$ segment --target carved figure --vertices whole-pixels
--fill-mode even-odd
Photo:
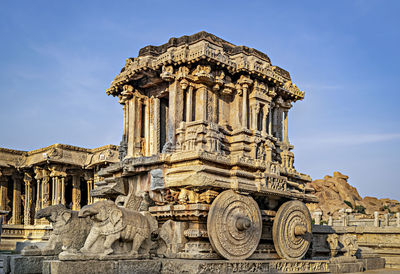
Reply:
[[[113,253],[114,251],[112,247],[114,243],[119,240],[122,242],[131,242],[132,246],[130,254],[134,256],[139,254],[139,248],[143,248],[145,254],[148,254],[151,246],[151,234],[156,231],[158,227],[157,222],[148,212],[143,213],[133,210],[120,207],[113,202],[108,200],[104,200],[83,207],[79,213],[79,217],[89,217],[93,220],[93,225],[83,247],[80,251],[83,253],[99,253],[103,255],[107,255]],[[95,243],[99,245],[99,241],[102,247],[93,252],[91,248]]]
[[[330,251],[330,255],[332,258],[335,257],[338,252],[339,248],[339,242],[338,238],[339,238],[337,234],[329,234],[327,238],[327,241],[329,245]]]
[[[87,219],[78,218],[78,212],[67,209],[64,205],[61,204],[57,205],[53,205],[39,210],[35,215],[36,219],[46,218],[53,226],[53,230],[47,243],[44,248],[40,249],[31,246],[25,248],[23,254],[30,255],[30,251],[39,252],[43,255],[58,255],[62,250],[74,251],[79,250],[83,245],[87,236],[89,233],[91,225],[91,221]]]
[[[344,255],[350,257],[354,257],[357,251],[358,251],[358,247],[357,240],[355,235],[344,235],[342,240],[343,246],[343,250],[345,251]]]

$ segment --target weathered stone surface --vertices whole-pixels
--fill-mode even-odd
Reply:
[[[53,256],[11,256],[10,259],[9,267],[10,273],[27,274],[37,274],[42,273],[43,267],[43,262],[46,260],[51,260],[57,258]]]
[[[60,144],[56,144],[47,147],[31,151],[19,151],[0,148],[0,210],[5,209],[11,211],[4,220],[3,244],[0,245],[0,249],[9,250],[15,248],[17,241],[40,240],[46,240],[50,237],[47,232],[51,229],[47,220],[35,220],[34,216],[36,212],[51,205],[63,204],[75,210],[79,210],[84,205],[93,203],[94,199],[90,196],[90,192],[94,187],[94,183],[102,179],[96,174],[97,168],[118,161],[118,146],[109,145],[93,149],[89,149]]]
[[[22,251],[23,255],[58,255],[62,250],[75,251],[83,247],[83,245],[89,233],[92,223],[90,219],[78,218],[78,212],[67,209],[63,204],[59,204],[40,209],[35,215],[35,219],[45,218],[52,224],[53,228],[49,239],[47,243],[44,247],[40,248],[36,246],[27,246]]]
[[[128,254],[133,258],[139,254],[140,247],[143,254],[148,254],[151,247],[151,233],[155,232],[158,228],[157,220],[146,211],[142,214],[137,211],[118,206],[112,201],[107,201],[103,200],[82,208],[79,213],[79,217],[83,219],[90,217],[93,221],[93,225],[83,247],[79,251],[85,254],[97,254],[104,256],[115,253],[117,247],[122,250],[121,252]],[[128,243],[130,244],[130,249],[124,246]]]
[[[204,274],[219,273],[346,273],[361,272],[367,267],[364,260],[358,260],[354,259],[348,260],[303,260],[299,261],[293,260],[275,260],[263,261],[259,260],[239,261],[213,260],[193,260],[161,259],[159,260],[133,260],[101,261],[91,260],[93,261],[45,261],[43,265],[43,274],[96,273],[112,273],[116,274],[135,273],[157,273],[170,274],[191,273],[195,274],[200,273]],[[376,263],[380,266],[379,260],[373,259],[368,264]],[[370,270],[375,269],[371,266]]]
[[[136,273],[141,274],[160,273],[162,264],[160,260],[125,260],[121,261],[117,260],[113,261],[108,261],[88,260],[86,261],[48,261],[44,262],[43,267],[43,274],[59,274],[82,273],[92,274],[96,273],[104,273],[123,274]]]

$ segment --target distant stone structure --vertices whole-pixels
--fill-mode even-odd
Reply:
[[[30,240],[38,241],[48,239],[49,228],[49,221],[34,218],[35,213],[51,205],[62,204],[74,210],[78,210],[84,205],[93,203],[94,199],[90,196],[90,192],[94,187],[94,183],[102,179],[97,176],[98,169],[119,161],[118,156],[118,147],[114,145],[109,145],[93,149],[89,149],[60,144],[57,144],[31,151],[22,151],[0,148],[0,210],[6,210],[10,212],[3,220],[3,242],[0,249],[14,249],[16,242]]]

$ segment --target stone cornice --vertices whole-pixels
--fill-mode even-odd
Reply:
[[[119,96],[123,90],[123,86],[130,82],[141,79],[145,76],[149,77],[153,79],[159,78],[160,73],[167,65],[180,65],[196,63],[204,59],[213,64],[228,71],[232,75],[245,73],[254,77],[274,82],[278,86],[285,86],[282,90],[297,99],[304,99],[304,92],[298,90],[296,86],[292,84],[290,74],[285,70],[279,67],[272,65],[269,57],[265,54],[257,50],[243,46],[236,46],[213,35],[205,32],[201,32],[190,36],[185,36],[178,38],[171,38],[168,43],[160,46],[148,46],[140,50],[138,57],[127,59],[126,64],[111,84],[110,88],[106,91],[108,95]]]
[[[109,145],[105,145],[100,147],[91,149],[90,152],[95,153],[100,151],[104,151],[108,149],[117,150],[118,150],[118,146],[110,144]]]
[[[0,166],[6,167],[23,168],[27,168],[45,163],[56,163],[66,165],[85,166],[86,168],[90,168],[96,165],[108,162],[114,162],[118,161],[118,146],[114,145],[107,145],[92,149],[84,148],[70,145],[60,144],[54,144],[49,146],[31,151],[20,151],[0,147],[0,156],[2,155],[5,157],[1,157]],[[98,155],[104,153],[106,154],[102,157]]]
[[[8,153],[13,154],[19,155],[23,155],[27,153],[27,151],[23,151],[11,149],[5,148],[0,147],[0,152]]]
[[[91,149],[83,148],[75,146],[62,144],[55,144],[42,148],[26,152],[29,154],[27,155],[39,154],[37,153],[42,153],[53,148],[57,148],[69,150],[76,151],[87,152],[91,152]]]

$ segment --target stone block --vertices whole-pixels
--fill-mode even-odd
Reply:
[[[11,256],[10,259],[10,269],[11,273],[25,274],[29,274],[42,273],[43,263],[45,260],[49,260],[57,258],[53,256],[25,256],[17,255],[15,256]]]
[[[43,265],[43,274],[60,274],[83,273],[88,274],[101,273],[117,273],[118,266],[118,262],[112,261],[99,261],[95,260],[87,261],[62,261],[55,260],[51,261],[46,261]]]
[[[119,261],[118,264],[118,274],[122,274],[135,273],[139,274],[154,273],[160,273],[161,271],[161,260],[145,260],[143,261]]]
[[[60,274],[83,273],[87,274],[102,273],[125,274],[131,273],[144,274],[151,273],[153,274],[160,273],[161,269],[161,260],[120,260],[116,261],[106,260],[103,261],[99,260],[77,261],[64,261],[54,260],[52,261],[45,261],[43,265],[43,274]]]
[[[370,258],[365,258],[361,259],[364,265],[364,269],[367,270],[372,270],[381,269],[385,268],[385,259],[380,257],[368,257]]]

